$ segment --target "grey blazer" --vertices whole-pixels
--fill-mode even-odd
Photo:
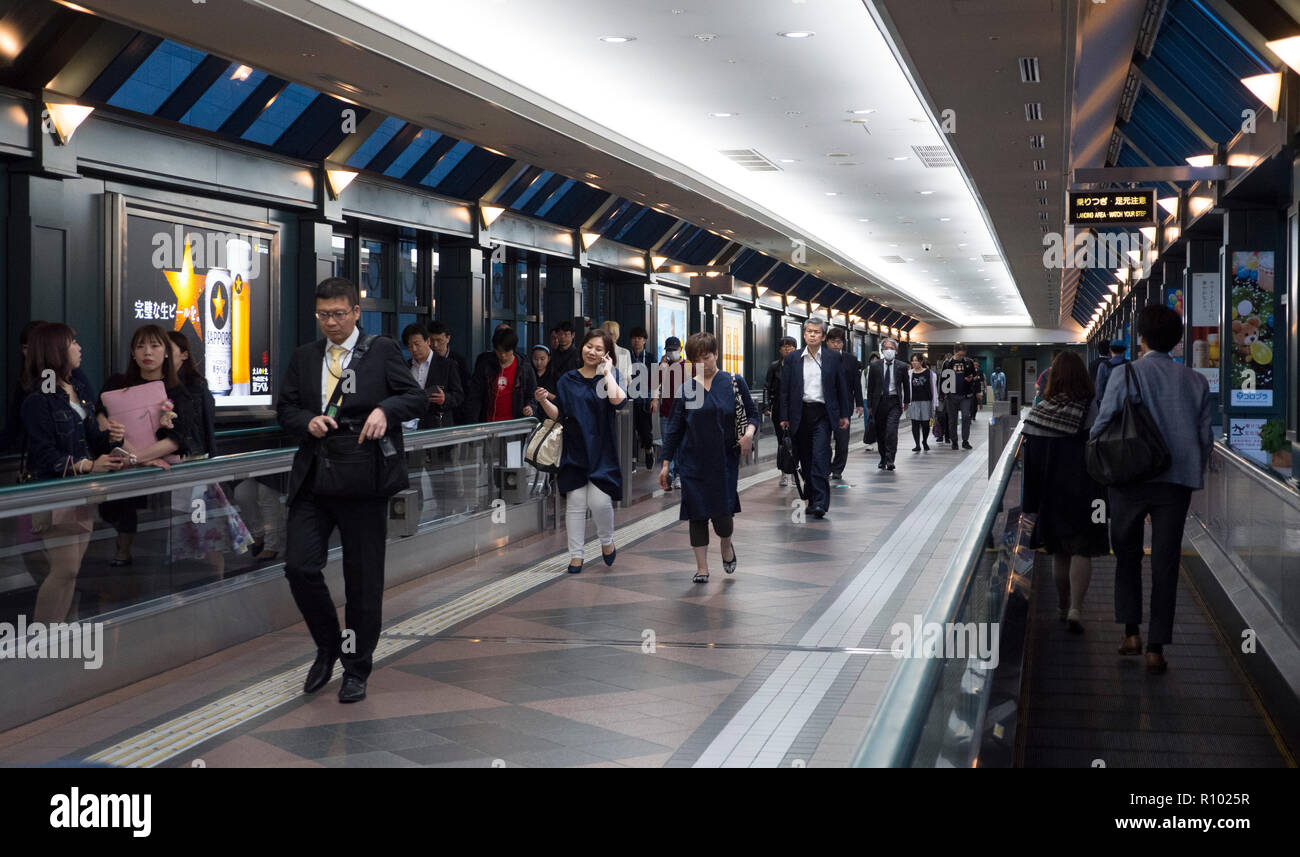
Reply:
[[[1174,361],[1167,353],[1152,351],[1130,364],[1141,387],[1142,397],[1159,428],[1172,457],[1170,469],[1147,481],[1176,483],[1198,489],[1203,488],[1203,476],[1213,445],[1208,381],[1200,374]],[[1121,411],[1126,392],[1136,401],[1136,391],[1126,380],[1125,366],[1118,366],[1112,371],[1090,437],[1096,437]]]

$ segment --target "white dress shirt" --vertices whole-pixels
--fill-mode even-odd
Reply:
[[[822,382],[821,359],[821,348],[815,357],[805,346],[801,356],[804,386],[802,401],[807,402],[825,403],[825,399]]]
[[[349,364],[355,347],[360,338],[360,329],[355,327],[352,333],[340,346],[335,346],[333,342],[326,338],[326,347],[321,369],[321,412],[324,413],[328,403],[328,396],[326,392],[329,388],[330,362],[330,349],[334,347],[341,347],[347,350],[340,360],[340,371],[345,370]]]
[[[431,349],[428,357],[422,362],[413,364],[412,369],[413,375],[422,389],[425,387],[431,365],[433,353]]]

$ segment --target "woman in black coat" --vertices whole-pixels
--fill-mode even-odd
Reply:
[[[1042,400],[1031,409],[1024,422],[1024,481],[1023,512],[1037,515],[1030,546],[1051,552],[1061,620],[1068,621],[1071,632],[1082,633],[1082,607],[1091,576],[1091,557],[1109,553],[1109,543],[1104,506],[1104,489],[1089,476],[1085,464],[1085,444],[1096,413],[1093,387],[1086,367],[1079,355],[1064,351],[1053,361]]]
[[[740,457],[749,453],[759,422],[758,412],[744,378],[718,370],[718,342],[712,333],[702,332],[690,336],[686,345],[687,360],[697,367],[697,376],[685,382],[663,431],[663,449],[659,487],[668,491],[670,462],[674,462],[682,487],[679,519],[690,521],[690,537],[698,568],[692,582],[707,583],[709,575],[707,560],[709,521],[720,539],[724,570],[730,575],[736,570],[737,558],[732,539],[735,514],[739,513],[738,476]],[[744,435],[737,439],[736,398],[740,397],[746,416]]]

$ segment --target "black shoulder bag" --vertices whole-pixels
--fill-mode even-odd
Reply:
[[[327,435],[317,442],[315,472],[312,488],[313,493],[322,496],[361,499],[385,499],[409,486],[405,459],[388,436],[358,443],[360,432],[355,426],[340,426],[340,430]],[[354,349],[353,364],[363,358],[376,336],[366,334]],[[343,384],[340,380],[327,403],[326,414],[336,413],[343,391]]]
[[[1087,472],[1100,484],[1106,486],[1140,482],[1153,478],[1168,469],[1171,463],[1171,455],[1157,424],[1142,399],[1140,384],[1131,364],[1126,364],[1124,401],[1122,410],[1097,437],[1086,442],[1085,461]],[[1130,380],[1137,391],[1138,401],[1131,401],[1129,389]]]

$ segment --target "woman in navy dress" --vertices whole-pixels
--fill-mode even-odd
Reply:
[[[735,572],[737,559],[732,539],[734,527],[733,516],[741,511],[738,493],[738,476],[740,457],[749,453],[758,428],[759,415],[744,378],[718,370],[718,346],[714,334],[702,332],[691,335],[686,344],[687,359],[697,367],[696,377],[685,382],[664,431],[660,487],[667,491],[669,466],[672,461],[682,486],[679,519],[690,521],[690,539],[698,567],[692,582],[707,583],[709,575],[707,560],[710,519],[720,542],[724,570],[729,574]],[[737,440],[735,399],[738,393],[748,419],[742,437]]]
[[[549,418],[560,420],[563,426],[563,447],[557,481],[558,490],[566,496],[566,527],[571,561],[569,567],[571,573],[579,573],[583,566],[587,510],[592,512],[606,565],[612,565],[615,560],[613,499],[622,495],[622,476],[617,457],[615,411],[628,400],[613,361],[614,343],[607,331],[597,328],[587,332],[580,350],[582,365],[561,375],[556,384],[555,399],[551,400],[545,387],[537,387],[535,398]]]

